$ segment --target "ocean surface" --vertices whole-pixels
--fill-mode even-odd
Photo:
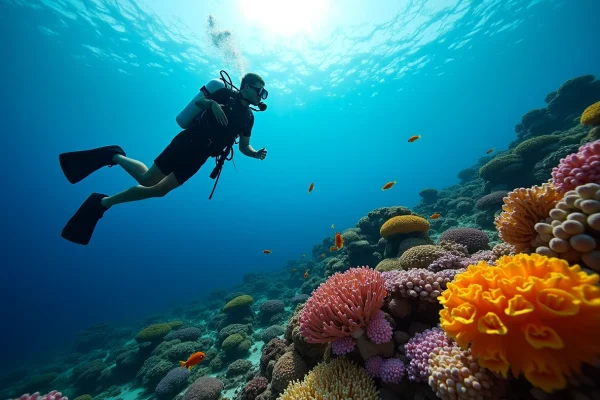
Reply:
[[[359,219],[375,208],[399,205],[413,208],[419,201],[419,191],[427,187],[440,189],[458,183],[457,172],[476,163],[490,147],[503,151],[515,137],[515,126],[527,110],[544,106],[543,98],[567,80],[585,74],[600,75],[600,54],[597,43],[600,2],[591,0],[477,0],[345,1],[145,0],[0,0],[0,74],[2,129],[2,163],[0,293],[2,370],[37,364],[68,348],[77,332],[94,323],[129,324],[188,301],[208,298],[213,290],[231,288],[248,273],[281,270],[289,260],[299,259],[336,230],[354,227]],[[62,174],[58,160],[59,153],[115,144],[148,166],[180,130],[174,119],[204,84],[225,69],[238,87],[242,74],[253,71],[264,78],[269,94],[267,111],[256,113],[251,146],[269,150],[263,162],[235,152],[234,163],[227,162],[212,200],[207,200],[214,182],[209,176],[214,164],[212,158],[192,179],[165,197],[118,205],[104,215],[87,247],[61,239],[61,228],[91,192],[114,194],[136,184],[120,167],[104,168],[74,186]],[[397,181],[392,190],[380,190],[388,181]],[[411,144],[407,139],[415,134],[422,137]]]

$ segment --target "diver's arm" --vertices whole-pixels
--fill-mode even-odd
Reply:
[[[200,98],[195,102],[195,104],[196,106],[201,109],[206,110],[210,108],[211,108],[212,104],[214,101],[214,100],[204,97]]]
[[[250,142],[250,137],[244,136],[240,136],[239,147],[240,152],[245,155],[252,158],[257,158],[258,152],[251,147]]]

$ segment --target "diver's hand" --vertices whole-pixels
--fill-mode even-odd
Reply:
[[[260,148],[256,153],[256,158],[262,160],[264,160],[265,159],[267,155],[267,150],[264,148]]]
[[[221,105],[214,101],[212,101],[211,104],[211,109],[216,118],[216,119],[221,125],[226,126],[228,123],[227,117],[221,107]]]

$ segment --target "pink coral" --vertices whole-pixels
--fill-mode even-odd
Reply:
[[[409,380],[416,382],[427,382],[430,373],[429,362],[429,355],[434,348],[449,346],[452,342],[440,328],[436,327],[428,329],[421,333],[418,333],[405,344],[405,354],[410,360],[407,370]]]
[[[383,311],[378,311],[375,315],[369,322],[367,328],[367,334],[369,338],[376,344],[387,343],[392,339],[393,331],[390,323],[386,320],[385,315]]]
[[[383,304],[387,291],[380,273],[368,267],[358,267],[349,269],[343,273],[337,272],[312,292],[311,296],[307,301],[299,316],[300,333],[308,343],[327,343],[339,338],[349,336],[365,327],[372,316],[376,314]]]
[[[55,390],[53,390],[47,394],[40,397],[40,393],[36,392],[31,395],[27,394],[22,394],[24,395],[20,396],[18,400],[68,400],[68,397],[64,396],[62,396],[62,393]]]
[[[332,350],[334,354],[339,355],[343,355],[349,353],[353,351],[355,347],[355,343],[351,336],[341,338],[337,339],[332,342]]]
[[[552,182],[559,192],[564,193],[575,188],[580,185],[590,183],[600,183],[600,140],[585,144],[580,147],[578,153],[573,153],[560,160],[559,165],[552,170]]]

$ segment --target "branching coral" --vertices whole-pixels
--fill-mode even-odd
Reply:
[[[366,327],[368,322],[380,309],[387,294],[383,279],[380,273],[368,267],[352,268],[343,273],[336,273],[314,290],[311,296],[305,305],[299,317],[301,335],[305,338],[308,343],[326,343],[342,337],[349,336]]]
[[[373,380],[364,369],[359,367],[350,361],[342,358],[336,358],[327,363],[323,362],[319,364],[306,375],[303,381],[294,381],[289,385],[278,399],[284,400],[340,399],[351,400],[379,400],[379,395]]]
[[[518,188],[509,193],[504,199],[504,204],[502,208],[502,213],[495,218],[495,225],[501,239],[505,242],[514,246],[517,252],[523,252],[529,250],[532,246],[532,241],[536,238],[535,224],[543,220],[548,217],[550,211],[563,196],[551,184],[545,183],[540,186],[535,186],[531,188]]]
[[[409,380],[416,382],[427,382],[430,372],[429,363],[430,353],[437,347],[443,347],[451,345],[451,341],[440,328],[435,327],[431,329],[428,329],[421,333],[418,333],[405,344],[405,354],[410,360],[407,370]]]
[[[582,262],[587,266],[600,272],[600,185],[591,183],[579,186],[575,190],[567,192],[562,200],[551,211],[547,223],[539,223],[534,226],[539,234],[536,239],[536,253],[564,259],[570,262]]]
[[[600,334],[600,288],[597,284],[600,278],[597,274],[588,275],[578,266],[570,266],[566,261],[535,254],[519,254],[513,257],[505,256],[496,261],[496,266],[489,266],[484,261],[456,276],[439,298],[444,308],[440,313],[441,328],[464,349],[471,345],[472,354],[479,359],[480,365],[506,377],[510,368],[515,377],[522,373],[531,384],[547,392],[565,387],[567,376],[580,371],[582,364],[595,362],[600,354],[600,345],[597,338]]]

